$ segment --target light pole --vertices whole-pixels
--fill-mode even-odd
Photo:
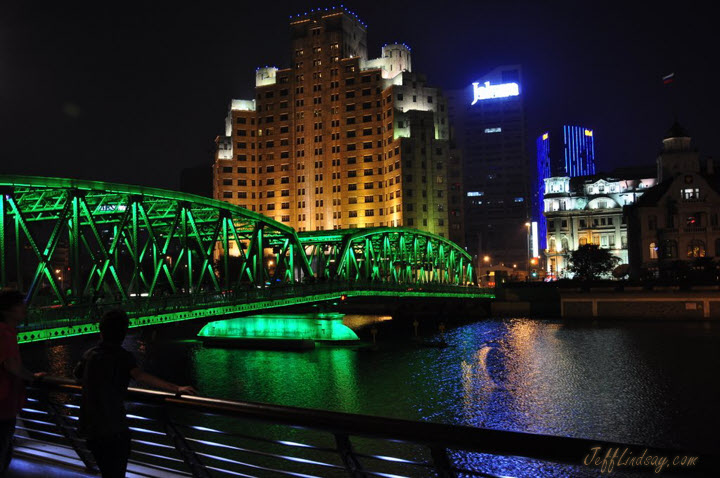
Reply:
[[[530,254],[530,240],[531,222],[525,222],[526,230],[526,245],[527,249],[526,274],[526,281],[529,281],[530,277],[530,263],[531,259]]]

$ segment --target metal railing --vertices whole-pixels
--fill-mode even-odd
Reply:
[[[584,476],[599,470],[582,465],[593,447],[627,449],[638,457],[646,447],[564,437],[548,436],[299,408],[189,396],[177,396],[162,392],[131,388],[127,398],[128,418],[132,435],[132,450],[128,471],[137,476],[170,477],[186,476],[203,477],[215,476],[370,477],[478,476],[482,477],[507,476],[513,471],[537,469],[547,476]],[[74,466],[95,472],[95,464],[77,430],[81,386],[70,380],[47,378],[30,386],[28,406],[22,411],[16,434],[19,453],[49,460],[60,466]],[[672,473],[718,477],[718,456],[701,456],[694,467],[673,468]],[[656,449],[645,452],[660,456],[682,456],[683,452]],[[647,473],[647,468],[630,471]]]

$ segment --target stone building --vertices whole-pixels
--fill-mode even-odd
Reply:
[[[544,201],[544,215],[546,219],[546,227],[547,247],[545,251],[547,276],[554,278],[573,277],[567,271],[569,254],[583,245],[592,243],[609,250],[612,254],[620,259],[620,264],[629,264],[627,222],[622,208],[636,202],[642,195],[656,184],[656,179],[646,171],[618,170],[608,176],[598,175],[573,177],[553,177],[545,179]]]
[[[265,67],[257,69],[254,99],[233,100],[226,121],[225,134],[216,139],[217,149],[214,171],[214,196],[260,213],[302,231],[387,226],[408,226],[435,233],[462,243],[462,176],[461,157],[451,144],[446,100],[441,91],[428,85],[424,76],[412,71],[411,49],[405,44],[385,44],[380,58],[368,59],[365,25],[351,12],[342,7],[316,10],[306,14],[291,17],[291,62],[288,68]]]
[[[700,155],[694,147],[687,131],[676,122],[665,136],[661,153],[657,159],[658,185],[651,189],[628,210],[631,274],[636,277],[657,275],[665,269],[676,267],[679,261],[689,263],[705,257],[720,257],[720,226],[718,222],[720,211],[720,179],[716,173],[712,159],[701,160]]]

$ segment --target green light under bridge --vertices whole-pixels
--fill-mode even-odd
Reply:
[[[216,321],[206,324],[197,335],[204,340],[230,343],[234,339],[250,343],[254,340],[261,341],[284,341],[296,340],[339,344],[358,343],[359,339],[355,332],[341,322],[345,314],[333,313],[324,314],[303,314],[299,315],[267,314]]]

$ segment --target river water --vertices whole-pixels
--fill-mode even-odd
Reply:
[[[292,352],[210,348],[191,338],[193,328],[174,326],[156,338],[145,332],[130,336],[125,343],[145,369],[174,382],[194,385],[202,395],[225,398],[508,430],[617,441],[706,452],[720,451],[720,389],[717,370],[720,365],[720,324],[697,322],[585,322],[573,325],[562,321],[519,318],[488,319],[447,328],[445,340],[450,346],[444,349],[416,347],[410,339],[413,326],[380,317],[347,317],[362,339],[371,339],[367,324],[377,319],[378,345],[376,352],[345,347],[321,347],[309,352]],[[63,344],[53,343],[28,347],[25,354],[28,365],[60,375],[68,374],[83,351],[97,339],[84,337]],[[422,323],[419,330],[427,339],[437,338],[434,327]]]

